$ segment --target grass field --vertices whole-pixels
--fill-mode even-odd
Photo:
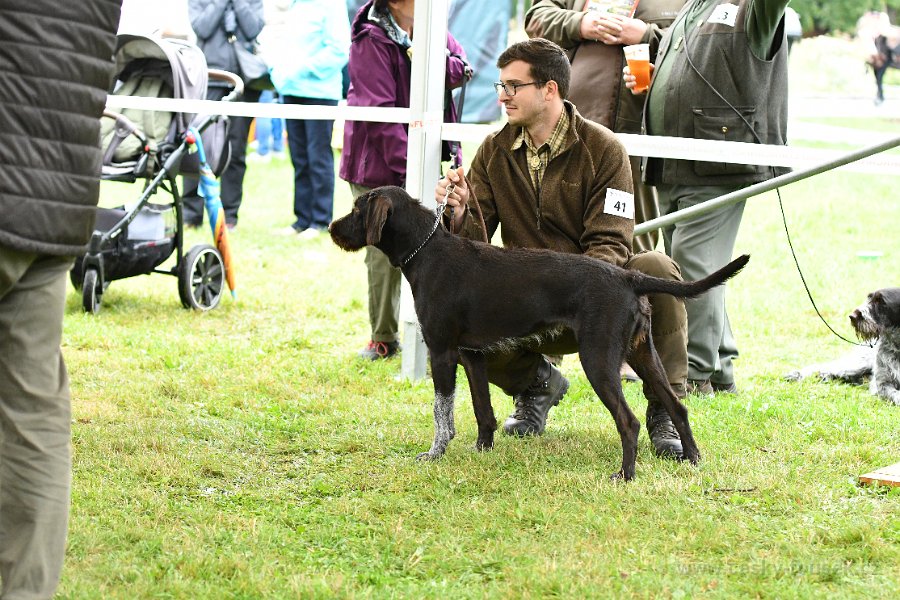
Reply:
[[[59,596],[66,598],[533,598],[555,597],[722,598],[890,598],[900,585],[900,489],[857,486],[856,475],[900,460],[900,410],[856,387],[815,382],[787,383],[782,376],[794,367],[838,356],[849,349],[818,321],[791,259],[775,194],[749,200],[736,252],[752,254],[748,268],[729,285],[729,312],[742,352],[736,371],[740,395],[687,401],[703,461],[698,467],[656,459],[642,431],[635,482],[623,486],[607,479],[620,463],[620,445],[612,420],[590,388],[574,356],[562,364],[573,385],[540,439],[513,440],[499,435],[493,453],[474,453],[475,426],[464,376],[460,375],[456,420],[459,433],[442,461],[425,465],[413,459],[431,443],[431,383],[399,380],[399,361],[365,365],[354,358],[369,337],[363,255],[342,253],[325,237],[307,242],[275,236],[273,230],[291,223],[292,175],[287,161],[249,169],[240,225],[233,237],[240,298],[204,315],[181,309],[175,278],[153,274],[112,283],[99,316],[82,315],[78,293],[69,294],[63,345],[72,381],[74,476],[68,557]],[[841,171],[782,189],[786,217],[803,272],[822,314],[843,336],[852,336],[846,316],[871,290],[899,282],[897,175],[861,175]],[[136,197],[136,189],[107,186],[103,203]],[[646,404],[636,385],[626,385],[626,396],[641,418]],[[512,410],[510,400],[494,388],[494,410],[501,419]],[[349,189],[339,181],[335,214],[349,209]],[[189,243],[208,242],[208,231],[190,231]],[[527,290],[510,290],[527,303]],[[897,121],[874,124],[896,129]]]

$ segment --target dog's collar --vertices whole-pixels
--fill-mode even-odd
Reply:
[[[401,266],[407,265],[418,252],[428,243],[435,233],[440,225],[443,215],[444,209],[446,206],[446,198],[445,201],[437,205],[435,211],[436,212],[434,225],[433,225],[432,229],[428,235],[423,241],[411,254],[401,261]]]

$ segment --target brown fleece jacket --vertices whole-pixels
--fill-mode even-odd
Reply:
[[[605,208],[608,189],[627,193],[626,200],[633,194],[630,166],[626,150],[611,131],[581,117],[570,102],[564,102],[571,121],[563,151],[548,164],[539,193],[534,189],[526,167],[524,146],[513,153],[511,148],[521,129],[506,124],[500,131],[488,136],[479,148],[466,177],[483,213],[489,239],[500,225],[503,245],[509,247],[541,248],[568,253],[586,254],[622,267],[630,257],[634,224],[633,218],[627,218],[606,212]],[[471,239],[483,240],[480,222],[473,214],[470,205],[460,234]],[[624,197],[613,192],[617,200]]]

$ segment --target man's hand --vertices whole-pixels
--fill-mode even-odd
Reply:
[[[648,27],[646,23],[640,20],[609,13],[611,14],[604,14],[597,20],[598,40],[607,45],[630,45],[640,43]]]
[[[634,89],[636,85],[636,80],[635,76],[631,73],[630,68],[626,65],[623,69],[623,80],[625,81],[625,85],[627,89],[631,90],[632,94],[637,95],[641,95],[646,94],[649,88],[645,89],[640,92],[635,92]],[[650,70],[651,78],[655,67],[651,62],[650,66]]]
[[[641,20],[614,14],[599,13],[595,11],[586,11],[581,21],[580,32],[582,39],[601,42],[607,45],[628,45],[640,43],[647,28],[647,24]]]
[[[453,228],[458,230],[462,225],[465,215],[465,211],[469,197],[469,191],[468,184],[464,176],[463,167],[455,169],[449,169],[446,176],[439,181],[435,189],[435,201],[439,205],[446,200],[448,206],[453,209]],[[448,195],[448,187],[450,191]]]
[[[585,11],[582,17],[580,28],[580,33],[583,40],[600,41],[598,25],[600,18],[596,11]]]

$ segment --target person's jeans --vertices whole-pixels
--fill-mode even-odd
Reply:
[[[255,131],[257,143],[257,154],[260,156],[266,156],[271,151],[277,153],[283,152],[284,148],[284,123],[282,118],[273,118],[257,117]],[[266,90],[261,93],[259,103],[278,103],[273,91]]]
[[[331,147],[333,120],[314,120],[286,119],[291,160],[294,168],[294,212],[296,219],[293,227],[298,230],[313,228],[325,230],[332,221],[335,178],[334,167],[334,155]],[[282,98],[285,104],[337,106],[338,100],[313,99],[286,95]]]

